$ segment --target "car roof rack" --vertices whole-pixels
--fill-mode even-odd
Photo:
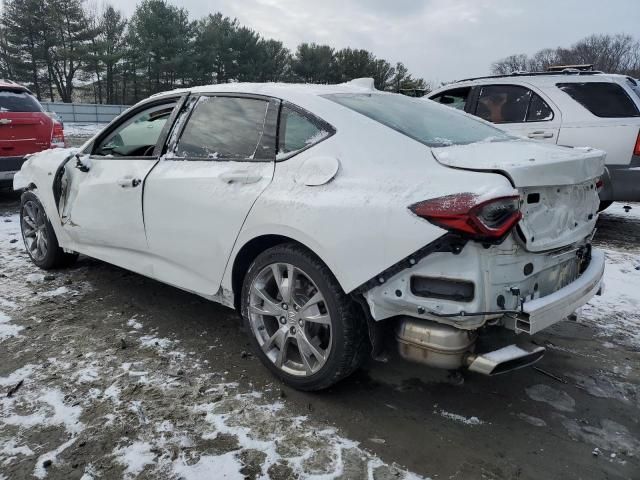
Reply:
[[[604,72],[596,70],[582,70],[578,69],[573,66],[562,66],[562,69],[556,70],[551,70],[540,72],[516,71],[509,74],[492,75],[469,78],[459,80],[454,83],[484,79],[503,78],[527,76],[543,76],[566,75],[568,74],[573,75],[594,75],[603,74]],[[549,67],[553,69],[557,67]]]

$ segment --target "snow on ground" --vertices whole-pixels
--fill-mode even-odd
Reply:
[[[640,347],[640,253],[630,253],[604,249],[606,257],[606,262],[604,280],[605,287],[602,296],[596,296],[580,310],[580,321],[593,326],[597,331],[621,340],[628,345]]]
[[[105,123],[83,123],[65,122],[64,127],[64,132],[66,137],[91,137],[103,129],[107,124]]]
[[[208,478],[308,478],[321,479],[346,478],[397,479],[419,477],[380,460],[334,429],[290,412],[277,388],[256,391],[228,380],[226,374],[201,362],[193,352],[183,351],[178,340],[162,337],[141,319],[128,316],[100,332],[94,324],[105,320],[73,308],[73,304],[91,293],[91,286],[72,281],[74,270],[57,271],[52,280],[41,277],[24,252],[21,242],[10,242],[19,237],[18,216],[0,217],[0,333],[0,347],[15,366],[0,366],[0,478],[105,478],[159,478],[193,480]],[[99,313],[111,322],[119,312]]]

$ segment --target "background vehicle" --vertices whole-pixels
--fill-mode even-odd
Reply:
[[[52,268],[73,261],[75,251],[95,257],[236,308],[241,313],[260,360],[279,377],[296,388],[313,390],[327,387],[355,370],[371,347],[379,348],[381,324],[395,325],[401,355],[432,366],[453,369],[465,366],[490,375],[535,362],[545,350],[535,345],[509,346],[487,356],[473,352],[479,328],[490,324],[530,335],[564,318],[599,291],[605,257],[590,247],[598,206],[596,183],[603,170],[603,153],[598,150],[563,148],[515,139],[491,125],[432,102],[374,90],[372,80],[364,79],[340,85],[224,84],[158,94],[122,114],[79,150],[50,151],[29,158],[15,179],[14,188],[27,190],[22,196],[21,225],[27,251],[38,266]]]
[[[12,81],[0,80],[0,188],[10,188],[12,184],[14,173],[20,169],[26,155],[57,147],[64,147],[64,133],[62,124],[57,122],[45,112],[40,104],[27,88]]]
[[[635,79],[621,75],[606,74],[595,71],[558,71],[534,73],[516,73],[509,75],[474,78],[447,85],[430,93],[428,98],[464,111],[500,125],[502,129],[529,138],[559,145],[580,146],[591,146],[605,151],[607,172],[603,178],[603,187],[600,193],[603,209],[613,201],[640,201],[640,86]]]

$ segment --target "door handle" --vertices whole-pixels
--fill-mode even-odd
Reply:
[[[125,188],[134,188],[140,185],[141,184],[141,180],[136,178],[125,177],[117,180],[117,183],[120,187]]]
[[[220,177],[221,180],[228,184],[239,183],[246,184],[250,184],[255,183],[262,179],[262,176],[258,175],[253,175],[247,170],[233,170],[235,171],[226,172],[221,174]]]
[[[536,131],[529,133],[527,137],[535,139],[538,138],[553,138],[554,134],[553,132],[545,131]]]

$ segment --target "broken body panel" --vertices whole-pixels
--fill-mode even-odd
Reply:
[[[29,159],[15,179],[14,188],[36,188],[63,248],[92,256],[231,306],[235,303],[234,267],[243,253],[243,247],[258,239],[276,236],[302,243],[327,265],[346,293],[364,296],[374,321],[407,316],[472,331],[489,322],[532,333],[566,317],[567,310],[585,304],[600,286],[604,258],[589,247],[597,215],[598,198],[595,184],[603,169],[604,153],[595,150],[565,149],[512,140],[433,149],[383,125],[314,94],[304,94],[298,89],[258,86],[250,93],[271,94],[313,112],[334,127],[337,134],[282,162],[183,162],[166,155],[141,160],[141,169],[129,173],[126,160],[88,158],[89,141],[76,158],[74,150],[44,152]],[[453,235],[409,211],[409,206],[428,199],[468,193],[480,199],[518,196],[523,217],[518,226],[500,241],[488,243],[465,238],[451,248],[429,248],[436,243]],[[442,295],[431,298],[412,289],[413,276],[473,284],[472,298]],[[241,167],[253,171],[256,181],[217,183]],[[140,188],[125,188],[120,179],[139,180]],[[209,88],[235,91],[240,86],[226,85]],[[318,181],[317,167],[331,172]],[[360,87],[339,87],[351,92],[361,92]],[[528,326],[515,323],[517,318],[529,320]],[[184,235],[189,224],[199,230]],[[184,251],[185,261],[174,253]]]

